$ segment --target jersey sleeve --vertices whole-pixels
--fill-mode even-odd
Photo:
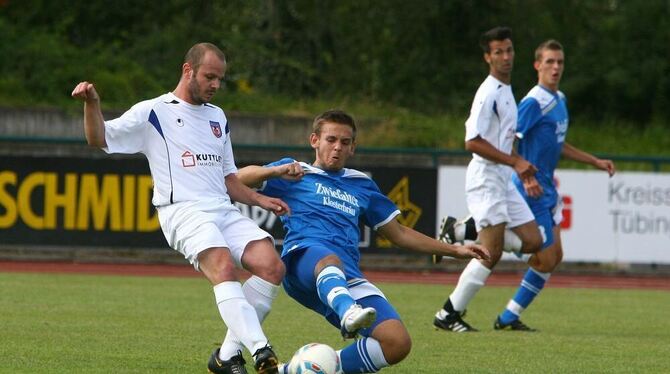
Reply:
[[[151,126],[149,119],[151,112],[151,105],[149,101],[144,101],[134,105],[118,118],[109,121],[105,121],[105,142],[108,146],[101,148],[108,153],[135,153],[144,152],[144,147],[145,133],[147,126]]]
[[[233,173],[237,173],[237,168],[235,164],[233,151],[232,150],[232,144],[230,134],[230,132],[227,133],[224,145],[223,170],[224,177],[228,175]]]
[[[150,119],[151,107],[148,101],[136,104],[124,113],[121,117],[105,122],[105,139],[107,146],[101,149],[108,153],[121,153],[128,154],[144,152],[145,136],[144,131],[146,131],[147,126],[151,126]]]
[[[484,133],[491,124],[491,120],[495,109],[495,95],[491,94],[486,96],[483,100],[473,102],[470,115],[466,121],[466,134],[465,139],[466,141],[471,140]]]
[[[542,113],[538,101],[531,97],[526,97],[521,102],[518,107],[517,131],[516,136],[521,139],[538,123],[539,123],[542,117]]]
[[[368,207],[362,216],[362,218],[365,224],[376,230],[380,227],[386,224],[397,216],[400,212],[393,202],[388,197],[382,193],[374,182],[370,181],[370,194]]]
[[[287,189],[289,185],[289,181],[281,178],[271,178],[265,181],[264,181],[259,191],[268,196],[277,197],[281,197]],[[270,167],[282,165],[295,162],[295,160],[290,158],[284,158],[282,159],[263,166],[266,167]]]

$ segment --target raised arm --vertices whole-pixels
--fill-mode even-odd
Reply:
[[[100,106],[100,98],[93,84],[88,82],[80,82],[74,89],[71,95],[74,98],[84,101],[84,128],[85,136],[89,145],[101,148],[106,147],[104,120]]]
[[[600,159],[589,153],[581,150],[570,144],[566,143],[563,144],[562,153],[563,156],[569,159],[591,165],[597,168],[602,170],[607,171],[610,177],[616,173],[614,162],[608,159]]]
[[[300,180],[304,175],[304,171],[301,165],[297,162],[285,164],[269,167],[265,167],[254,165],[249,166],[239,169],[236,177],[245,185],[253,188],[257,188],[261,186],[263,182],[269,179],[278,177],[290,180]]]
[[[458,245],[453,245],[436,240],[401,224],[395,218],[380,228],[377,230],[393,243],[401,248],[423,253],[454,257],[457,258],[474,258],[488,260],[490,256],[488,250],[481,246],[476,244]]]

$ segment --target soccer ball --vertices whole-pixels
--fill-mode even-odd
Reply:
[[[292,358],[289,364],[289,374],[337,374],[341,373],[341,365],[339,357],[333,348],[325,344],[317,343],[310,343],[298,349]]]

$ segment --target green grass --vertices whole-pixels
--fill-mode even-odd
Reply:
[[[214,304],[211,288],[204,279],[73,275],[0,273],[0,373],[52,372],[185,373],[204,372],[208,356],[224,336],[225,330]],[[396,306],[411,333],[414,345],[411,355],[397,367],[383,371],[391,373],[431,373],[468,372],[485,373],[586,372],[653,373],[667,372],[670,367],[670,321],[668,317],[670,293],[662,291],[571,289],[548,288],[524,316],[525,323],[542,330],[535,334],[491,331],[492,321],[514,291],[512,288],[484,287],[471,304],[467,320],[481,329],[480,333],[463,335],[433,331],[431,324],[433,315],[453,286],[379,284],[387,296]],[[311,341],[324,342],[338,349],[344,345],[337,332],[317,315],[298,306],[283,293],[277,300],[264,326],[281,359],[287,360],[295,349]]]

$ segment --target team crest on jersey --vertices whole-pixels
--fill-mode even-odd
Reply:
[[[222,132],[221,127],[219,123],[214,121],[209,121],[213,134],[218,138],[219,138],[222,136]]]

